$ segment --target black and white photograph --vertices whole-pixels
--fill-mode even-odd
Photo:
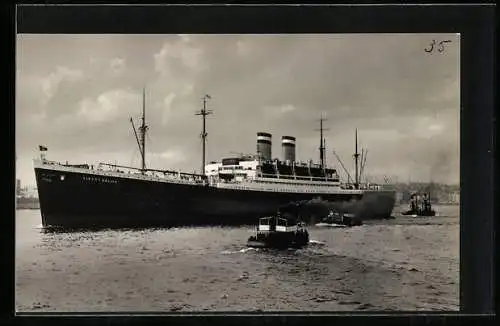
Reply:
[[[460,290],[460,33],[254,34],[21,34],[16,35],[15,136],[16,201],[15,222],[15,312],[168,312],[264,312],[459,311]]]

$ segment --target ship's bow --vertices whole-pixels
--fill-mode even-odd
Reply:
[[[362,219],[379,219],[390,218],[395,204],[395,191],[391,190],[381,190],[377,191],[366,191],[363,195],[358,207],[358,211],[356,215]]]

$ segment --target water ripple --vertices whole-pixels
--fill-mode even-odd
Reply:
[[[16,306],[18,311],[266,311],[293,310],[317,311],[368,310],[429,310],[458,309],[459,265],[459,222],[457,217],[437,217],[431,220],[418,220],[402,217],[386,221],[369,221],[361,226],[349,228],[335,228],[313,227],[309,229],[311,239],[309,247],[296,250],[278,250],[247,248],[246,241],[253,230],[252,226],[237,228],[188,228],[125,230],[102,230],[94,232],[47,232],[39,228],[40,216],[31,212],[16,218]]]

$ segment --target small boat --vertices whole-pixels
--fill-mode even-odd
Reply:
[[[436,212],[432,208],[430,200],[430,196],[426,193],[421,194],[419,193],[415,193],[410,196],[409,210],[402,213],[402,215],[409,215],[413,217],[426,217],[435,216]]]
[[[331,210],[328,215],[328,216],[323,219],[322,221],[323,223],[339,225],[348,226],[358,226],[363,224],[362,220],[355,215],[356,214],[347,213],[343,213]]]
[[[304,223],[300,222],[295,223],[292,219],[286,219],[279,214],[274,216],[260,218],[255,235],[250,236],[247,242],[247,247],[262,248],[272,248],[281,249],[294,248],[298,249],[308,245],[309,241],[309,235]]]

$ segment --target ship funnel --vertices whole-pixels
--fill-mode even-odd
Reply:
[[[272,135],[268,133],[262,132],[258,132],[257,135],[257,155],[263,160],[269,161],[272,160]]]
[[[295,160],[295,156],[296,138],[291,136],[282,136],[282,144],[283,160],[285,161],[294,162]]]

